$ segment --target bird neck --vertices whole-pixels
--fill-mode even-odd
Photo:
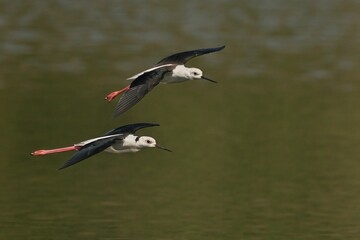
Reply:
[[[188,68],[183,65],[177,65],[172,71],[172,81],[170,82],[180,82],[192,79],[190,73],[190,68]]]
[[[123,143],[123,147],[128,148],[139,148],[137,142],[138,136],[132,135],[134,134],[130,134],[124,138]]]

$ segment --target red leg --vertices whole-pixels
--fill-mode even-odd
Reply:
[[[125,91],[127,91],[130,87],[130,85],[118,91],[113,92],[109,94],[105,97],[105,101],[106,99],[109,103],[110,102],[120,94]]]
[[[75,150],[77,150],[81,147],[77,146],[70,146],[68,147],[61,148],[46,150],[39,150],[35,151],[30,155],[36,156],[49,154],[68,151]]]

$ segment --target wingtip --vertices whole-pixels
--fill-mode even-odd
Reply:
[[[209,52],[217,52],[223,50],[226,46],[227,45],[222,45],[222,46],[210,48],[211,49],[213,49]]]
[[[56,169],[59,171],[63,169],[67,168],[73,165],[74,164],[69,164],[68,162],[64,162],[66,163],[62,163],[64,164],[62,165],[58,168]]]
[[[59,171],[63,169],[69,167],[65,165],[60,166],[62,167],[57,168],[57,171]]]
[[[114,119],[120,116],[122,113],[120,113],[116,111],[115,110],[112,116],[113,120]]]
[[[161,125],[157,123],[145,123],[143,124],[148,124],[150,128],[151,127],[157,127]]]

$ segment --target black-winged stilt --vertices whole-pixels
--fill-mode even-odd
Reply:
[[[131,77],[127,80],[133,80],[130,85],[118,91],[113,92],[107,95],[106,100],[111,101],[120,94],[124,92],[117,105],[113,116],[116,117],[127,111],[137,103],[150,91],[161,82],[164,83],[176,83],[191,80],[203,79],[215,83],[217,82],[204,76],[201,70],[197,68],[189,68],[184,65],[186,62],[195,57],[210,53],[219,51],[225,48],[225,46],[215,48],[209,48],[187,51],[174,54],[165,58],[160,61],[153,67]]]
[[[154,138],[147,136],[136,136],[134,135],[137,130],[148,127],[159,126],[159,124],[149,123],[139,123],[135,124],[131,124],[119,127],[108,132],[104,136],[86,140],[68,147],[46,150],[38,150],[30,154],[34,156],[44,155],[49,154],[74,150],[78,151],[66,162],[58,170],[66,168],[90,157],[94,155],[103,151],[114,153],[136,152],[144,148],[151,148],[155,147],[161,149],[172,152],[169,149],[159,146]]]

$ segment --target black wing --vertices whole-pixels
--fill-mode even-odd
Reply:
[[[128,110],[136,104],[149,92],[157,85],[158,85],[163,78],[165,74],[172,71],[173,66],[165,66],[167,67],[162,67],[155,69],[151,71],[145,72],[134,80],[131,84],[129,89],[122,95],[115,109],[113,116],[117,117]]]
[[[214,48],[210,48],[200,49],[182,52],[174,54],[163,59],[158,62],[155,66],[158,66],[166,64],[184,64],[191,59],[195,57],[210,53],[219,51],[225,48],[225,45],[220,47]]]
[[[109,135],[120,134],[133,134],[137,131],[143,128],[151,127],[156,126],[160,126],[159,124],[153,123],[138,123],[134,124],[131,124],[122,126],[112,130],[106,133],[105,136]]]
[[[120,141],[123,140],[123,135],[118,135],[120,136],[113,136],[108,138],[102,139],[97,140],[86,145],[85,145],[66,162],[57,170],[60,170],[68,167],[88,158],[94,155],[103,151],[107,148],[113,145],[116,141]]]

